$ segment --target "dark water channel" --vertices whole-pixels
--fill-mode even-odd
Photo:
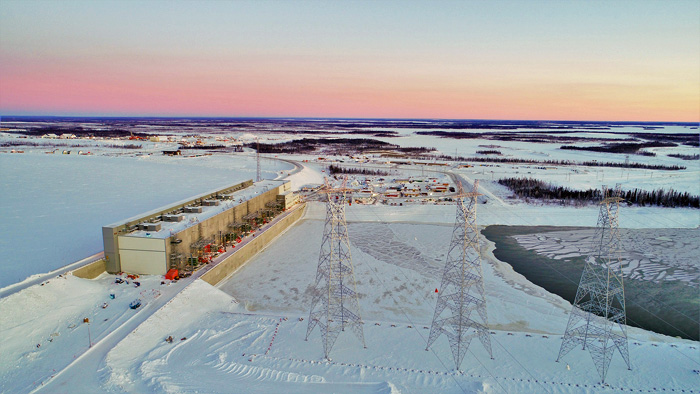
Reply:
[[[678,281],[663,281],[657,282],[625,278],[625,297],[627,305],[627,321],[629,325],[666,335],[688,339],[700,340],[700,289]],[[487,239],[495,243],[494,255],[498,259],[511,265],[515,271],[521,274],[533,283],[573,303],[584,265],[584,257],[576,257],[569,260],[555,260],[524,248],[511,236],[576,229],[571,227],[529,226],[507,226],[495,225],[487,227],[481,232]],[[562,325],[562,334],[566,328]]]

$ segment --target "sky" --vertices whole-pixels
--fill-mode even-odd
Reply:
[[[0,115],[139,116],[206,116],[317,117],[656,121],[700,122],[700,1],[338,1],[62,1],[1,0],[0,5]]]

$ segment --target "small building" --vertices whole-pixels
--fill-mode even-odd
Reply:
[[[278,203],[281,204],[282,208],[286,210],[290,208],[294,205],[299,202],[299,194],[289,190],[278,194],[277,199]]]

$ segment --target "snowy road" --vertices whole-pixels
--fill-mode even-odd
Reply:
[[[164,289],[159,297],[144,306],[129,320],[100,340],[65,368],[44,382],[34,392],[59,393],[94,392],[96,388],[102,386],[99,380],[100,372],[104,366],[104,360],[108,352],[131,333],[135,331],[139,326],[158,310],[169,303],[175,296],[195,280],[199,276],[194,276],[181,280]],[[98,373],[86,373],[86,371],[94,372]]]
[[[62,393],[89,392],[91,387],[98,387],[102,384],[99,380],[106,356],[113,348],[131,333],[136,331],[140,325],[168,303],[181,292],[196,280],[212,269],[219,263],[238,251],[250,242],[255,236],[251,235],[244,238],[242,242],[232,249],[214,259],[214,263],[202,268],[189,277],[181,279],[160,291],[159,296],[139,309],[137,313],[117,328],[99,340],[90,348],[63,369],[49,378],[32,392]],[[292,209],[284,213],[259,229],[258,234],[262,233],[293,212],[301,206],[298,205]],[[85,371],[96,367],[96,374],[89,374],[89,379],[84,379]],[[76,390],[76,382],[80,382],[86,390]]]

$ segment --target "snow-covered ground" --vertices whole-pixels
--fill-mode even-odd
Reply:
[[[306,217],[248,263],[218,289],[199,280],[162,285],[159,278],[140,278],[141,286],[114,283],[114,276],[105,274],[93,282],[73,277],[57,278],[0,300],[0,310],[4,317],[0,333],[5,338],[16,338],[0,364],[0,379],[6,392],[110,392],[221,393],[234,391],[246,393],[291,392],[453,393],[463,392],[486,393],[534,392],[583,393],[636,391],[697,393],[699,343],[668,337],[633,328],[629,330],[632,371],[628,371],[619,354],[614,354],[606,386],[601,385],[588,353],[576,349],[560,362],[555,363],[570,304],[538,287],[493,257],[491,243],[484,246],[483,261],[493,355],[492,361],[479,341],[473,341],[460,371],[455,370],[447,340],[441,336],[427,353],[425,348],[435,297],[451,224],[430,225],[398,222],[387,223],[351,222],[349,226],[367,349],[349,332],[341,334],[331,353],[332,360],[324,360],[318,329],[305,341],[309,302],[308,289],[313,280],[323,222],[315,218],[313,208]],[[120,323],[140,322],[119,341],[111,340]],[[81,319],[90,316],[94,351],[87,351],[87,326]],[[146,304],[136,311],[127,308],[127,303],[139,295]],[[158,301],[177,293],[169,302]],[[36,312],[27,310],[37,302]]]
[[[430,135],[420,135],[409,129],[399,130],[401,136],[396,138],[380,137],[376,139],[406,147],[424,146],[436,148],[440,152],[447,155],[454,155],[466,157],[479,156],[476,152],[480,150],[493,149],[501,151],[503,157],[545,160],[561,160],[615,162],[625,162],[625,154],[613,154],[600,152],[560,149],[560,145],[596,145],[600,143],[584,142],[567,143],[561,142],[544,143],[536,142],[510,141],[475,139],[436,138]],[[692,162],[666,156],[667,153],[698,154],[698,147],[681,146],[670,148],[649,148],[645,150],[657,153],[656,157],[629,155],[630,162],[647,163],[688,166]],[[567,133],[562,136],[597,138],[604,140],[623,139],[631,138],[623,132],[642,132],[642,128],[626,127],[618,133],[591,133],[583,131],[576,133]],[[697,134],[697,129],[676,126],[655,131],[661,133],[692,133]],[[562,135],[549,133],[545,130],[531,130],[543,135]],[[483,132],[495,132],[495,130],[483,130]]]
[[[85,156],[56,154],[48,155],[37,151],[23,154],[0,154],[0,216],[3,222],[0,228],[0,288],[19,282],[30,276],[53,270],[102,250],[102,226],[214,189],[256,177],[256,162],[254,157],[243,155],[209,156],[190,158],[177,158],[158,156],[131,157]],[[286,162],[262,160],[263,178],[275,178],[285,170],[290,170],[294,167]]]
[[[183,286],[169,281],[161,286],[161,277],[143,277],[133,280],[123,277],[124,283],[115,283],[115,275],[104,274],[96,280],[79,279],[69,274],[57,277],[4,298],[0,299],[0,332],[4,338],[0,360],[0,392],[7,393],[29,392],[37,388],[81,357],[91,346],[95,347],[106,341],[125,325],[137,323],[147,315],[149,307],[165,294],[175,295]],[[139,298],[143,305],[137,310],[129,309],[129,303]],[[73,392],[97,392],[93,388]],[[89,319],[89,323],[84,322],[85,317]]]
[[[103,368],[106,384],[101,387],[108,391],[147,392],[199,392],[220,393],[229,392],[234,385],[239,392],[256,393],[280,392],[378,392],[382,393],[397,392],[455,392],[615,392],[623,390],[644,390],[697,392],[693,384],[697,347],[692,342],[672,341],[650,341],[647,334],[635,332],[630,342],[633,371],[628,371],[618,354],[612,363],[608,388],[595,384],[596,374],[587,355],[576,361],[576,351],[565,361],[554,363],[561,337],[511,330],[498,330],[491,336],[494,356],[492,361],[479,342],[474,341],[460,371],[454,370],[447,340],[440,338],[427,353],[425,347],[428,330],[420,325],[411,325],[401,320],[392,320],[393,314],[378,321],[368,320],[364,326],[367,350],[348,332],[340,336],[333,350],[331,361],[323,360],[319,335],[315,331],[305,343],[307,322],[297,313],[250,314],[224,294],[199,281],[177,297],[172,304],[160,311],[110,352]],[[163,342],[163,333],[188,339],[171,344]],[[539,303],[536,297],[524,297],[523,304],[529,301]],[[537,312],[527,317],[528,322],[542,316]],[[558,322],[566,325],[563,315]]]
[[[318,330],[305,343],[310,287],[315,273],[325,211],[322,203],[309,203],[306,216],[217,289],[199,280],[162,283],[159,277],[139,278],[140,286],[114,283],[115,276],[105,274],[93,281],[63,275],[0,299],[0,392],[192,392],[375,392],[379,393],[416,392],[673,392],[699,393],[700,347],[697,342],[671,338],[638,329],[629,329],[632,370],[628,372],[618,353],[614,355],[607,381],[610,386],[601,386],[588,353],[575,349],[561,363],[554,363],[571,304],[533,284],[492,255],[493,244],[485,243],[483,259],[494,360],[490,359],[479,341],[473,341],[460,371],[455,371],[447,340],[443,336],[426,353],[425,345],[453,220],[455,205],[430,203],[399,206],[353,204],[347,211],[367,350],[349,333],[341,335],[331,353],[333,360],[323,360]],[[0,288],[30,276],[52,270],[101,250],[101,226],[218,187],[255,177],[256,160],[249,152],[195,157],[164,157],[159,152],[169,144],[145,143],[142,152],[99,145],[94,156],[44,155],[44,147],[28,148],[24,154],[0,154],[0,216],[3,220],[0,232]],[[624,170],[604,167],[543,169],[521,165],[499,165],[452,169],[469,183],[480,179],[479,224],[596,226],[598,206],[570,207],[528,203],[510,198],[509,191],[494,181],[504,176],[530,176],[577,189],[621,182],[624,188],[670,188],[700,194],[700,162],[669,158],[660,147],[655,158],[633,157],[629,160],[688,166],[682,171]],[[480,144],[499,145],[505,156],[563,160],[624,161],[624,155],[559,150],[558,144],[442,139],[399,129],[401,137],[383,139],[404,146],[433,146],[445,154],[474,155]],[[672,228],[697,229],[700,224],[700,209],[624,207],[620,215],[620,227],[643,229],[654,239],[655,229]],[[279,156],[297,163],[262,158],[263,178],[290,178],[293,187],[322,183],[327,162],[313,162],[314,156]],[[398,174],[414,175],[427,169],[392,165],[385,167]],[[676,243],[682,256],[690,258],[697,245]],[[138,297],[145,303],[137,310],[128,309],[128,303]],[[270,134],[268,140],[289,140],[296,136]],[[697,153],[697,148],[677,147],[672,152]],[[254,142],[255,134],[237,136]],[[551,248],[542,253],[562,254]]]
[[[446,251],[452,231],[452,225],[431,225],[395,222],[375,223],[351,222],[348,227],[361,307],[364,319],[422,325],[430,325],[437,296],[434,291],[440,284]],[[228,281],[219,286],[222,290],[231,294],[250,311],[303,316],[307,314],[311,303],[311,294],[318,261],[318,253],[324,220],[311,219],[313,215],[291,229],[278,241],[244,267]],[[508,327],[514,324],[520,328],[540,332],[555,333],[560,327],[551,319],[532,319],[532,325],[523,323],[530,320],[519,314],[515,319],[511,314],[521,309],[512,303],[519,297],[508,293],[514,290],[506,286],[492,286],[487,284],[487,296],[499,300],[489,307],[499,311],[490,314],[490,323],[497,327]],[[537,293],[539,304],[533,303],[531,313],[540,308],[543,315],[556,314],[562,315],[568,310],[565,301],[549,295],[540,289]],[[494,272],[486,270],[485,274],[489,280],[504,282]],[[309,211],[314,212],[313,205],[323,206],[319,203],[309,203]],[[292,255],[288,254],[289,249],[296,252]]]
[[[506,225],[542,225],[595,227],[599,209],[596,205],[581,207],[565,207],[546,205],[514,204],[497,204],[490,198],[488,204],[480,204],[478,209],[479,225],[501,224]],[[392,206],[381,205],[371,206],[364,210],[361,205],[348,207],[346,214],[350,221],[399,221],[422,223],[452,223],[454,219],[454,205],[444,204],[418,204],[416,205]],[[628,228],[697,228],[700,224],[700,213],[697,209],[685,208],[670,209],[654,207],[624,207],[620,214],[620,226]],[[310,214],[320,217],[326,214],[323,210],[312,207]]]
[[[304,165],[300,171],[285,178],[290,181],[292,190],[298,190],[302,187],[306,185],[314,184],[318,185],[323,184],[324,180],[324,175],[318,167],[313,165]]]

